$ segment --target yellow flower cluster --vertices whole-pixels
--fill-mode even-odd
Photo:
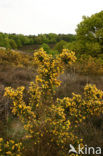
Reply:
[[[21,142],[19,143],[15,143],[15,141],[14,140],[10,140],[5,142],[2,137],[1,139],[0,137],[0,156],[21,156],[22,143]]]
[[[72,63],[76,61],[75,52],[72,51],[67,49],[63,49],[63,51],[60,55],[60,57],[62,64],[63,65],[67,67],[71,65]]]
[[[37,69],[38,75],[36,76],[35,83],[31,81],[28,91],[28,99],[26,102],[24,97],[24,93],[25,87],[20,87],[16,89],[12,89],[11,87],[5,89],[5,96],[8,96],[12,101],[12,106],[11,108],[13,113],[18,116],[23,123],[24,124],[24,128],[27,133],[26,138],[33,138],[35,146],[41,146],[42,142],[46,144],[51,148],[55,148],[55,147],[65,155],[68,150],[69,143],[77,145],[78,143],[82,143],[81,138],[79,139],[74,133],[73,129],[81,122],[90,115],[98,115],[103,112],[103,102],[102,98],[103,96],[103,92],[97,89],[96,86],[88,85],[84,88],[83,96],[75,94],[73,94],[73,98],[66,97],[62,99],[55,99],[54,96],[57,87],[60,86],[61,80],[60,82],[59,77],[69,65],[76,60],[74,52],[64,49],[60,55],[55,58],[51,55],[47,55],[43,49],[39,49],[39,51],[34,53],[34,62],[38,67],[38,71]]]
[[[52,97],[55,93],[55,88],[59,86],[60,86],[61,82],[58,78],[60,74],[62,74],[67,67],[74,62],[75,62],[76,59],[75,54],[74,52],[67,50],[69,49],[64,49],[62,53],[58,56],[55,58],[51,55],[47,55],[45,51],[41,48],[42,49],[38,49],[40,50],[34,53],[34,61],[35,63],[38,67],[38,75],[36,77],[36,82],[37,86],[41,87],[40,88],[40,91],[43,95],[46,100],[48,94],[49,100],[50,102],[50,97]]]
[[[4,50],[0,49],[0,64],[5,64],[3,65],[8,64],[14,66],[24,67],[24,66],[28,67],[26,66],[33,66],[33,60],[32,56],[27,55],[19,52],[20,51],[10,50]]]
[[[95,85],[89,85],[91,84],[87,85],[86,85],[84,89],[83,96],[76,94],[73,93],[73,98],[66,97],[62,99],[57,99],[57,104],[59,103],[64,108],[67,115],[67,117],[71,122],[71,124],[77,126],[77,124],[81,122],[85,119],[93,115],[95,116],[99,115],[103,113],[103,91],[102,91],[98,89],[97,89]]]

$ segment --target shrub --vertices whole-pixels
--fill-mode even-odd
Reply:
[[[73,94],[73,98],[64,97],[63,99],[58,99],[60,98],[55,99],[56,88],[60,86],[61,82],[58,78],[72,63],[76,61],[75,53],[66,49],[64,49],[62,53],[54,58],[52,55],[47,55],[43,49],[39,49],[38,52],[34,52],[34,61],[38,68],[37,70],[38,74],[36,77],[35,82],[31,82],[28,91],[28,99],[26,102],[24,97],[25,87],[19,87],[16,89],[9,87],[5,89],[5,96],[8,96],[12,100],[12,104],[11,109],[12,113],[20,119],[24,126],[26,138],[28,140],[33,140],[33,146],[35,150],[34,155],[42,155],[45,153],[45,155],[66,155],[68,151],[68,146],[70,143],[76,146],[80,143],[82,144],[82,138],[78,138],[75,134],[74,131],[79,125],[82,122],[87,118],[93,116],[97,116],[103,113],[103,100],[102,102],[103,92],[95,87],[97,86],[88,85],[84,88],[84,92],[83,96],[75,94]],[[46,148],[46,154],[45,152]]]
[[[45,43],[43,43],[40,47],[44,49],[44,52],[45,50],[48,54],[50,50],[50,49],[49,45]]]
[[[17,51],[11,50],[2,50],[1,48],[0,53],[0,64],[6,65],[7,64],[17,66],[32,66],[33,65],[32,62],[33,59],[32,56],[31,56],[24,54],[21,53]]]
[[[64,48],[64,46],[68,43],[66,41],[62,40],[60,41],[55,45],[55,49],[59,51],[57,52],[60,52],[61,53]]]

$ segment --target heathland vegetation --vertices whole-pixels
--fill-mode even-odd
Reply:
[[[0,125],[0,156],[51,156],[53,155],[58,156],[64,156],[68,155],[69,145],[72,144],[76,149],[79,143],[83,147],[86,143],[89,146],[95,147],[103,145],[103,90],[102,92],[103,81],[103,11],[95,14],[90,17],[84,17],[81,23],[77,25],[76,35],[68,34],[69,35],[61,34],[57,35],[52,33],[48,34],[41,34],[37,36],[33,35],[28,36],[13,34],[8,34],[0,33],[0,110],[0,118],[1,116]]]

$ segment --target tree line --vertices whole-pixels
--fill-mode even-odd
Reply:
[[[35,35],[31,35],[27,36],[22,34],[9,34],[0,32],[0,46],[3,47],[9,48],[16,49],[20,48],[26,45],[41,44],[45,43],[48,44],[55,44],[60,41],[63,40],[67,42],[71,42],[76,40],[76,35],[70,34],[56,34],[52,33],[46,34],[38,34],[37,36]]]
[[[38,44],[43,47],[46,52],[47,50],[47,53],[51,53],[50,50],[53,50],[52,54],[53,53],[57,53],[55,52],[61,53],[63,48],[71,50],[76,52],[76,56],[86,55],[90,55],[93,57],[98,57],[103,58],[103,11],[99,11],[101,12],[96,13],[89,17],[87,16],[83,16],[82,20],[77,26],[75,35],[71,34],[57,34],[53,33],[45,34],[31,35],[27,36],[20,34],[12,34],[0,33],[0,46],[3,47],[15,49],[18,49],[25,46],[26,45],[34,45]],[[53,48],[49,47],[49,44],[53,44]],[[56,50],[58,51],[55,51]]]

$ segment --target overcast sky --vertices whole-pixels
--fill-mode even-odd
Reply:
[[[103,0],[0,0],[0,32],[12,33],[16,33],[20,34],[20,33],[28,35],[30,34],[51,33],[66,33],[64,34],[71,33],[75,33],[76,26],[82,19],[82,15],[90,16],[95,13],[100,11],[103,10]]]

